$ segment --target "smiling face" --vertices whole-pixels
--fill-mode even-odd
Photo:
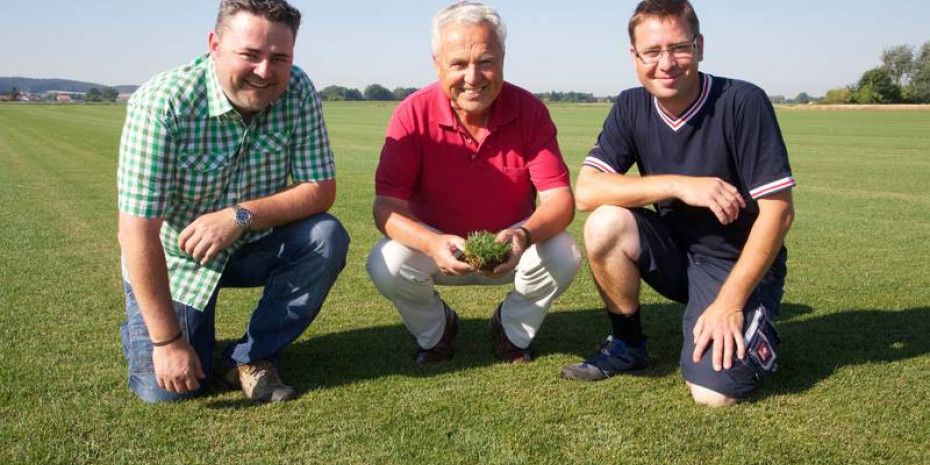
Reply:
[[[690,43],[695,39],[688,23],[679,17],[648,17],[635,27],[634,34],[635,42],[629,49],[639,80],[649,93],[658,99],[664,110],[674,116],[680,115],[699,95],[699,84],[698,65],[702,58],[703,50],[703,37],[699,34],[696,39],[697,46],[692,57],[676,58],[671,52],[662,52],[658,63],[644,64],[637,56],[637,50],[668,49],[676,45]]]
[[[294,35],[290,27],[247,12],[240,12],[229,19],[221,29],[211,32],[209,38],[209,51],[214,62],[220,86],[233,107],[247,120],[256,113],[264,109],[287,90],[293,61]]]
[[[459,117],[467,122],[481,122],[487,117],[490,107],[499,94],[503,85],[503,48],[492,26],[486,23],[472,24],[449,23],[441,31],[438,49],[433,58],[441,86]]]

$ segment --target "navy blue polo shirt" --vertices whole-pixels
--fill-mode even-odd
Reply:
[[[693,253],[734,260],[739,257],[758,214],[758,199],[793,187],[795,183],[789,164],[787,152],[773,108],[763,90],[747,82],[700,73],[701,92],[695,102],[678,118],[669,117],[659,106],[657,100],[642,87],[626,90],[619,95],[606,119],[597,143],[588,154],[583,164],[604,172],[626,173],[635,163],[641,175],[657,175],[668,174],[720,178],[738,189],[747,205],[735,222],[723,226],[709,208],[689,206],[677,199],[666,199],[655,205],[656,210],[669,224],[679,240]]]

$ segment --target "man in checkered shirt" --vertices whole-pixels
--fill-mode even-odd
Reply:
[[[122,327],[122,341],[129,368],[129,386],[146,402],[173,401],[198,395],[207,389],[213,370],[215,304],[219,288],[264,286],[264,292],[250,318],[244,335],[224,349],[217,371],[228,384],[239,385],[247,398],[258,401],[283,401],[294,397],[296,391],[282,382],[277,374],[281,351],[303,333],[316,316],[344,264],[350,238],[337,219],[326,213],[335,200],[334,164],[318,97],[308,76],[293,64],[293,51],[301,13],[282,0],[222,0],[215,28],[208,36],[209,52],[185,66],[157,75],[139,89],[130,100],[120,146],[118,177],[119,199],[119,235],[128,321]]]

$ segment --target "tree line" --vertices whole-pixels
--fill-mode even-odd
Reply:
[[[101,89],[96,87],[94,88],[90,88],[85,94],[85,101],[90,102],[115,102],[119,94],[118,90],[112,87],[105,87]]]
[[[324,101],[397,101],[402,100],[417,90],[417,88],[409,87],[397,87],[392,91],[379,84],[371,84],[365,87],[363,92],[354,88],[350,88],[334,85],[329,86],[321,90],[320,93]]]
[[[541,100],[548,102],[558,102],[581,103],[591,103],[599,101],[592,93],[584,93],[572,91],[568,92],[560,92],[552,91],[547,93],[538,93],[534,95]]]
[[[400,101],[419,89],[412,87],[397,87],[392,91],[379,84],[372,84],[365,87],[364,91],[352,88],[335,85],[328,86],[321,90],[320,94],[324,101]],[[534,94],[542,100],[549,102],[579,102],[586,103],[599,101],[592,93],[570,92],[553,92]]]
[[[830,104],[854,103],[869,104],[896,103],[930,103],[930,40],[918,48],[907,44],[898,45],[885,49],[881,55],[881,66],[865,71],[857,83],[853,85],[829,90],[820,102]]]
[[[82,100],[88,102],[114,102],[118,99],[119,91],[115,88],[109,87],[98,88],[94,87],[87,90],[82,97],[77,93],[67,93],[74,96],[76,100]],[[16,86],[6,90],[0,91],[0,95],[7,96],[9,100],[18,100],[21,95],[29,95],[33,101],[55,101],[57,94],[53,92],[47,92],[40,94],[34,94],[20,91]]]

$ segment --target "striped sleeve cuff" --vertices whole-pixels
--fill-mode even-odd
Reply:
[[[589,156],[584,159],[583,166],[589,166],[602,172],[613,173],[617,173],[613,168],[603,161],[597,158]]]
[[[795,180],[792,175],[763,185],[749,191],[750,196],[754,200],[794,187],[796,184]]]

